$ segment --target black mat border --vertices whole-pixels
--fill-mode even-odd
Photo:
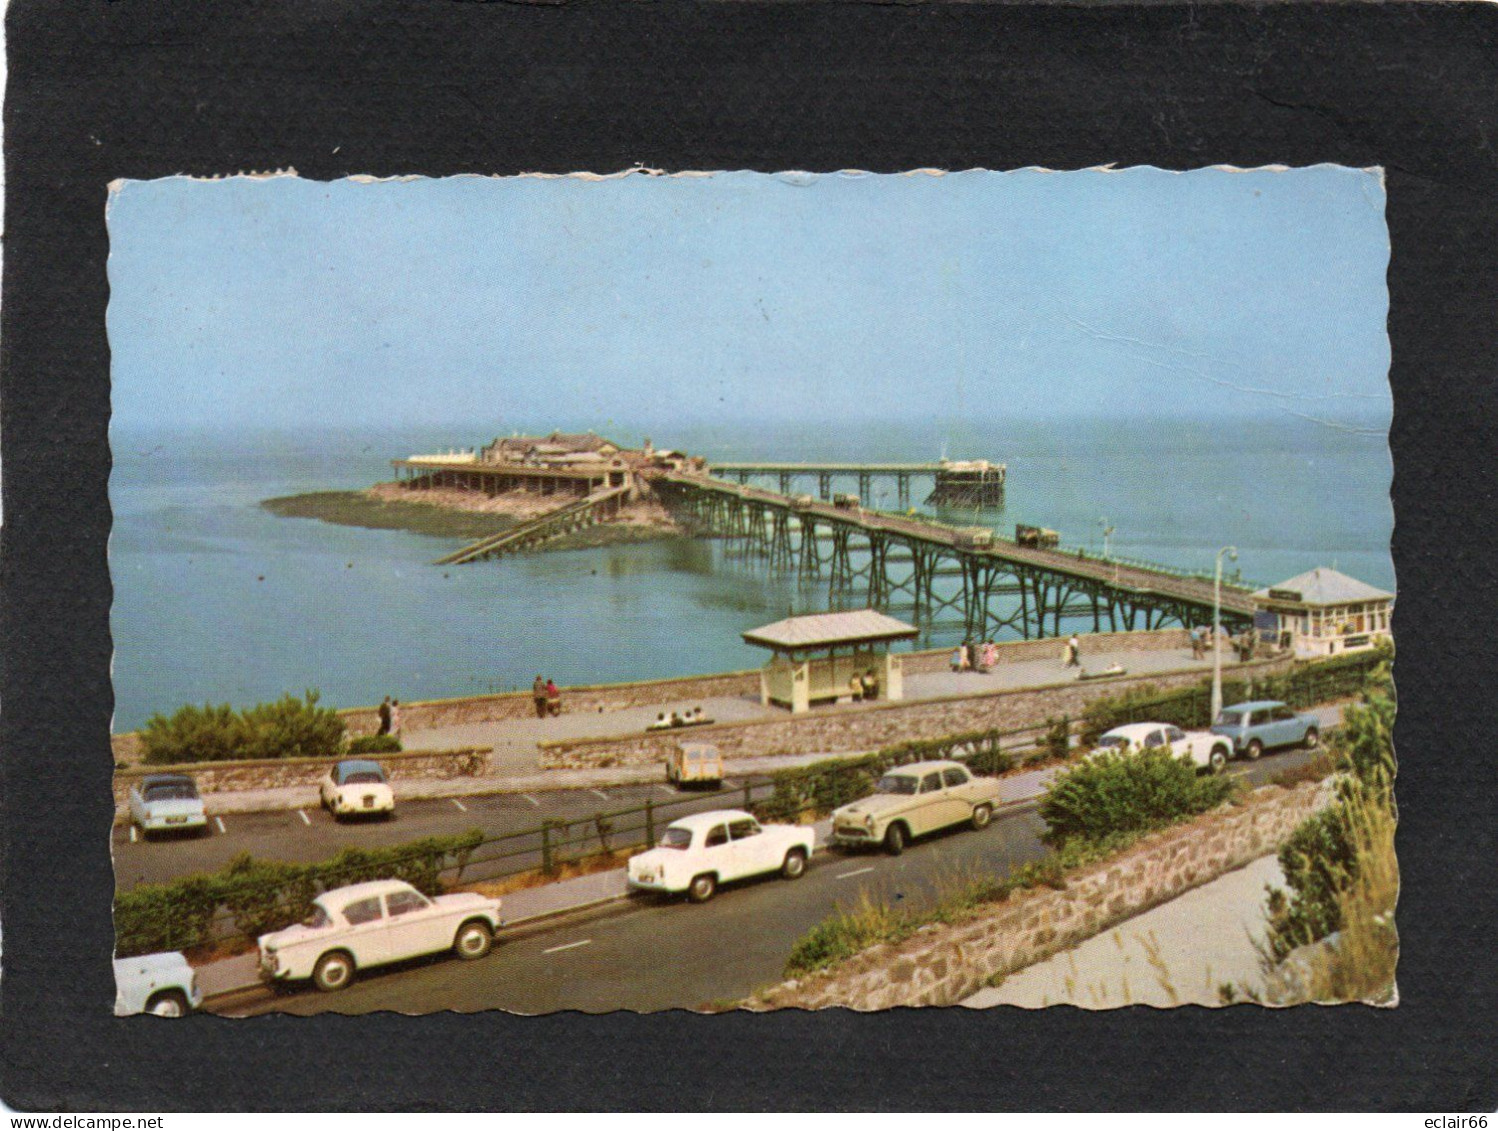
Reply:
[[[0,998],[1,1095],[16,1109],[944,1109],[1494,1109],[1494,758],[1491,749],[1495,425],[1495,76],[1497,15],[1490,5],[1070,6],[604,3],[15,3],[8,9],[7,186],[0,385],[4,526],[0,534],[0,881],[5,945]],[[158,1022],[109,1018],[109,608],[105,184],[112,178],[294,167],[306,175],[725,168],[1080,167],[1109,162],[1178,168],[1331,162],[1388,169],[1395,425],[1403,895],[1399,1009],[970,1012],[516,1019],[502,1015]]]

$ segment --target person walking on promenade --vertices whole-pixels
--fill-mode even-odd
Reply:
[[[379,724],[377,734],[382,736],[390,733],[392,720],[391,697],[387,695],[378,707]]]
[[[989,640],[984,642],[982,649],[981,669],[985,674],[992,669],[997,663],[997,651],[996,646],[993,641]]]
[[[562,714],[561,694],[559,688],[552,680],[548,679],[545,684],[545,706],[549,715],[554,717]]]
[[[1189,633],[1193,660],[1203,659],[1205,652],[1202,636],[1201,626],[1193,626]]]
[[[1074,632],[1068,640],[1069,657],[1066,665],[1080,667],[1080,644],[1079,639]]]
[[[547,703],[548,695],[546,681],[538,673],[533,684],[533,700],[537,718],[546,718],[548,709]]]
[[[402,729],[401,713],[398,699],[392,699],[390,703],[389,714],[390,718],[389,733],[399,739]]]

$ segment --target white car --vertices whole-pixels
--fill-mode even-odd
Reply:
[[[427,898],[404,880],[378,880],[335,889],[314,898],[312,914],[302,923],[258,938],[261,976],[273,981],[311,979],[318,989],[332,992],[348,986],[356,971],[450,949],[464,960],[481,958],[491,949],[494,933],[503,923],[500,900],[473,893],[455,893]]]
[[[192,777],[181,774],[146,774],[129,792],[128,803],[131,819],[147,837],[156,832],[190,831],[203,832],[208,828],[205,809]]]
[[[631,888],[673,894],[686,893],[693,902],[704,902],[711,898],[720,884],[777,871],[788,880],[804,875],[814,848],[815,834],[810,826],[762,825],[750,814],[740,810],[719,810],[687,816],[668,825],[657,846],[630,859],[627,880]]]
[[[345,759],[336,763],[319,783],[320,803],[338,820],[355,815],[391,817],[394,813],[395,801],[392,789],[383,767],[377,762],[365,759]]]
[[[181,1017],[198,1008],[202,1000],[195,972],[180,952],[165,952],[113,960],[117,992],[114,1011],[117,1016],[145,1013],[166,1017]]]
[[[1233,755],[1232,739],[1206,731],[1186,732],[1174,725],[1155,722],[1141,722],[1118,727],[1107,732],[1098,739],[1097,750],[1114,749],[1125,752],[1167,747],[1176,755],[1187,755],[1194,764],[1215,774],[1221,772]]]

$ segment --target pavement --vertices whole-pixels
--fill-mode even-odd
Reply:
[[[1010,1005],[1034,1009],[1062,1003],[1092,1009],[1137,1005],[1164,1007],[1185,1004],[1224,1006],[1222,987],[1232,986],[1236,1001],[1268,989],[1259,956],[1268,929],[1264,908],[1266,886],[1284,887],[1284,878],[1275,855],[1266,856],[1127,921],[1075,947],[1006,977],[998,986],[981,990],[960,1004],[974,1008]]]
[[[641,735],[660,713],[697,707],[719,722],[788,718],[785,711],[745,696],[677,700],[607,712],[569,713],[550,719],[518,718],[405,732],[402,737],[406,750],[442,750],[476,747],[492,748],[491,771],[478,777],[401,778],[396,787],[400,800],[472,797],[499,793],[534,794],[542,791],[599,789],[660,781],[661,773],[657,765],[569,770],[541,770],[538,741]],[[1079,673],[1062,664],[1059,639],[1056,658],[1006,662],[987,672],[914,673],[905,678],[905,702],[1074,683]],[[316,785],[204,793],[204,803],[210,815],[318,808]],[[1189,648],[1141,652],[1084,652],[1081,671],[1094,674],[1118,663],[1132,676],[1191,670],[1210,674],[1209,660],[1193,660]],[[812,754],[727,760],[725,767],[729,776],[765,773],[857,752],[831,751]],[[868,710],[867,706],[852,703],[818,708],[814,716]],[[117,807],[117,822],[129,819],[124,805]],[[1237,665],[1224,656],[1225,672]]]

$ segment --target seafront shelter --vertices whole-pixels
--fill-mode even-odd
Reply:
[[[1253,593],[1256,624],[1277,630],[1279,645],[1292,648],[1298,658],[1319,658],[1372,648],[1381,639],[1391,639],[1390,618],[1395,595],[1378,589],[1333,569],[1320,567]]]
[[[761,703],[788,707],[793,714],[806,712],[812,704],[856,698],[898,700],[904,696],[900,657],[890,651],[890,644],[917,636],[918,628],[870,609],[796,616],[742,633],[745,642],[770,649],[773,655],[761,670]]]

